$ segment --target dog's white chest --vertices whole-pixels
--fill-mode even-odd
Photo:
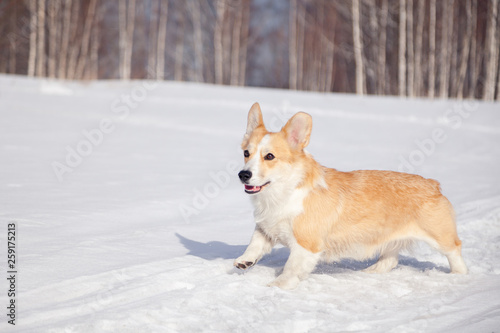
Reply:
[[[294,189],[290,195],[280,198],[273,198],[267,201],[265,196],[261,196],[258,200],[253,201],[255,208],[255,221],[264,232],[272,239],[288,247],[294,239],[293,228],[293,219],[303,212],[303,201],[308,192],[301,189]]]

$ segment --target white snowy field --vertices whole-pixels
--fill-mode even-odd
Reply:
[[[33,332],[500,332],[500,103],[411,100],[178,83],[128,82],[69,83],[0,75],[0,309],[0,331]],[[296,290],[286,291],[265,286],[281,271],[289,251],[279,247],[246,273],[232,268],[233,260],[243,252],[254,229],[251,204],[236,176],[242,164],[240,144],[251,104],[260,102],[268,128],[276,131],[298,110],[313,115],[313,132],[308,150],[321,164],[341,170],[368,169],[402,170],[437,179],[457,211],[458,232],[463,242],[463,256],[471,272],[467,276],[450,275],[446,258],[423,244],[410,254],[402,254],[399,266],[388,274],[373,275],[360,272],[372,262],[345,261],[321,265]],[[9,224],[16,224],[15,297],[8,297],[7,237]],[[7,322],[10,301],[15,300],[15,327]]]

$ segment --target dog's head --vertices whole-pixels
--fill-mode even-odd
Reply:
[[[279,132],[274,133],[266,131],[259,103],[254,103],[249,112],[246,132],[241,146],[243,150],[245,165],[238,175],[245,188],[246,193],[254,195],[268,191],[272,188],[276,191],[280,191],[296,186],[301,180],[302,175],[300,163],[300,159],[304,157],[304,148],[308,145],[312,126],[312,119],[310,115],[300,112],[294,115]]]

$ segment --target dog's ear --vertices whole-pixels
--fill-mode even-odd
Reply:
[[[292,149],[303,149],[308,145],[312,128],[312,117],[308,114],[303,112],[299,112],[292,117],[286,124],[283,129],[285,133],[287,140],[289,144]]]
[[[248,114],[248,116],[246,134],[248,136],[257,128],[261,126],[264,126],[262,114],[260,107],[258,103],[254,103],[251,108]]]

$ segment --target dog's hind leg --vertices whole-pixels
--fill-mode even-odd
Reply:
[[[390,271],[397,266],[399,259],[399,248],[393,249],[380,255],[380,256],[377,262],[364,270],[363,271],[367,273],[385,273]]]

